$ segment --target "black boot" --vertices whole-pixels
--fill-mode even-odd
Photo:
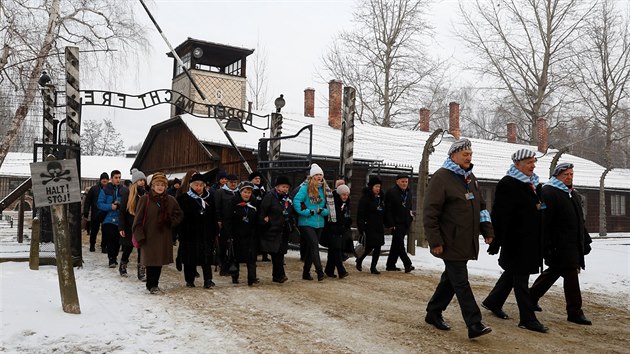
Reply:
[[[123,262],[121,261],[119,268],[119,272],[121,276],[126,277],[128,276],[127,269],[127,262]]]

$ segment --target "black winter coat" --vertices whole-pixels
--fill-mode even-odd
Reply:
[[[282,197],[274,189],[271,192],[267,193],[260,204],[258,217],[260,226],[259,235],[260,242],[259,244],[261,252],[265,252],[274,253],[278,252],[284,255],[287,251],[288,243],[288,232],[289,224],[292,223],[293,214],[292,212],[293,208],[289,198],[287,201],[283,202]],[[264,220],[268,216],[268,223]]]
[[[487,251],[491,254],[496,254],[500,246],[501,252],[499,259],[499,265],[505,270],[510,270],[517,274],[535,274],[539,272],[542,266],[542,212],[539,208],[540,201],[538,196],[529,183],[525,183],[506,175],[497,184],[491,216],[492,224],[495,236]],[[542,186],[538,186],[539,194]]]
[[[228,239],[232,238],[234,252],[234,256],[237,262],[244,263],[253,260],[255,261],[258,251],[258,240],[257,236],[258,220],[258,216],[257,209],[250,203],[248,206],[242,199],[238,192],[230,203],[230,210],[228,214],[225,214],[224,227],[223,231]]]
[[[223,222],[226,216],[230,214],[232,210],[231,204],[234,196],[240,194],[237,192],[232,192],[221,188],[216,190],[213,194],[215,203],[215,207],[216,217],[217,222]]]
[[[101,187],[100,183],[91,187],[87,194],[86,194],[83,206],[83,216],[87,219],[90,215],[92,220],[96,219],[95,217],[99,210],[97,204],[98,198],[100,193]]]
[[[186,193],[180,195],[177,199],[178,203],[184,214],[184,218],[177,229],[179,240],[179,245],[178,256],[183,264],[194,265],[213,265],[215,244],[217,229],[214,200],[208,192],[204,191],[201,196],[205,202],[205,208],[202,207],[202,203],[200,199],[194,199]]]
[[[342,249],[351,229],[352,221],[350,211],[350,198],[345,202],[342,201],[340,196],[333,190],[333,194],[335,205],[336,217],[337,221],[333,223],[327,218],[320,242],[323,245],[329,248]]]
[[[357,227],[360,234],[366,234],[366,247],[376,247],[384,245],[384,203],[385,197],[383,192],[381,191],[377,197],[373,195],[371,188],[365,187],[362,195],[359,201],[357,212]]]
[[[591,237],[585,229],[581,198],[577,192],[572,191],[572,198],[566,192],[551,186],[543,186],[542,191],[543,199],[546,205],[544,212],[544,250],[543,250],[545,262],[548,266],[553,267],[575,269],[579,267],[585,268],[584,255],[590,253]]]
[[[385,224],[389,227],[403,227],[408,229],[412,221],[411,213],[412,207],[412,194],[408,187],[405,193],[397,185],[387,190],[385,197]]]

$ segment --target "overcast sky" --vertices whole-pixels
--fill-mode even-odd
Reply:
[[[163,32],[174,47],[183,42],[187,37],[254,49],[258,41],[264,48],[267,54],[269,88],[268,93],[271,102],[267,108],[271,111],[273,99],[283,93],[287,102],[284,111],[301,113],[303,109],[303,89],[313,86],[316,90],[316,115],[325,115],[328,107],[322,106],[327,95],[327,86],[318,76],[322,56],[339,30],[352,28],[352,13],[357,2],[349,0],[231,0],[227,1],[211,0],[148,0],[147,4]],[[136,7],[137,17],[146,26],[151,49],[135,61],[131,61],[128,66],[118,66],[111,69],[117,79],[113,82],[104,82],[97,79],[86,79],[82,84],[82,89],[109,90],[133,94],[143,93],[151,90],[171,87],[172,71],[172,59],[166,56],[167,46],[138,2]],[[152,125],[169,118],[170,107],[163,105],[142,111],[136,111],[99,107],[83,107],[83,119],[94,119],[111,118],[122,135],[126,147],[141,142]],[[431,51],[445,58],[459,51],[450,29],[457,12],[457,0],[435,1],[426,19],[435,27],[435,35],[428,44]]]

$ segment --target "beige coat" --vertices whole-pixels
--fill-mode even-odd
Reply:
[[[486,204],[478,188],[475,176],[471,174],[471,180],[468,190],[474,194],[474,200],[467,200],[465,196],[466,190],[464,183],[456,174],[444,168],[439,168],[431,178],[424,200],[423,220],[426,237],[430,247],[443,246],[443,253],[437,257],[447,260],[458,261],[477,259],[479,250],[479,238],[480,232],[485,237],[493,237],[492,225],[488,222],[480,223],[480,210],[486,209]]]
[[[174,197],[168,196],[167,207],[171,222],[170,227],[161,227],[159,224],[159,214],[160,208],[155,201],[149,199],[150,195],[154,195],[153,190],[140,198],[136,207],[136,216],[134,220],[132,231],[135,238],[141,245],[141,263],[146,266],[160,266],[169,264],[173,262],[172,229],[183,220],[183,213]]]

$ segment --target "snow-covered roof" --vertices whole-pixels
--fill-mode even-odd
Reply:
[[[382,161],[387,164],[412,166],[417,174],[425,143],[431,133],[425,132],[382,127],[355,122],[354,159]],[[517,149],[526,148],[536,151],[536,146],[470,138],[474,152],[473,159],[475,175],[482,180],[498,180],[503,177],[512,163],[510,157]],[[306,117],[300,114],[283,113],[282,135],[286,136],[294,134],[306,125],[313,124],[313,156],[339,158],[341,131],[328,126],[328,117]],[[605,168],[594,162],[566,153],[561,156],[560,162],[572,162],[575,166],[575,174],[574,183],[576,187],[599,188],[599,179]],[[200,141],[215,144],[229,146],[229,142],[214,119],[204,119],[185,114],[180,116],[183,121]],[[269,137],[269,132],[245,126],[246,132],[230,131],[230,135],[240,148],[256,150],[259,139],[264,136]],[[296,138],[282,141],[281,154],[308,154],[309,137],[307,131]],[[440,168],[447,155],[448,148],[455,139],[447,133],[431,155],[429,166],[430,174]],[[610,189],[630,189],[630,169],[614,169],[606,176],[606,187]],[[548,153],[538,159],[536,171],[542,182],[546,182],[550,163],[557,150],[549,149]],[[260,126],[267,124],[255,115],[253,124]],[[261,115],[267,114],[263,112],[254,112]]]
[[[120,156],[81,156],[81,178],[98,179],[103,171],[109,173],[116,169],[121,171],[123,179],[131,179],[130,170],[135,158],[128,158]],[[32,153],[21,153],[9,152],[3,163],[0,167],[0,176],[26,177],[30,177],[30,169],[29,164],[33,162],[33,157]]]

